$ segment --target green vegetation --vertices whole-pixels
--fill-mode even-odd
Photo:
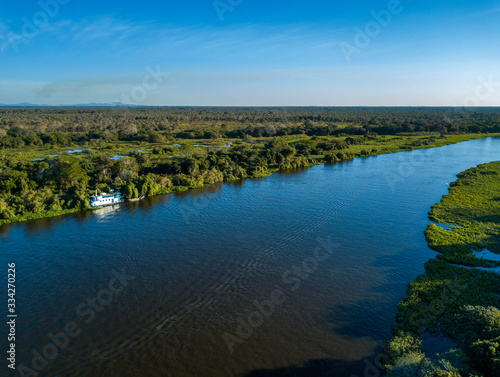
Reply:
[[[443,197],[441,202],[432,207],[429,217],[436,222],[453,224],[449,230],[433,224],[428,225],[425,233],[429,246],[441,254],[425,264],[426,273],[409,284],[406,298],[400,303],[392,338],[387,344],[382,360],[387,376],[475,376],[500,377],[500,273],[485,271],[484,267],[499,267],[500,262],[478,258],[474,252],[486,249],[500,255],[500,161],[479,166],[458,175],[458,180],[450,185],[449,193]],[[429,334],[443,336],[453,341],[455,346],[438,354],[426,348],[422,341]]]
[[[466,113],[450,109],[302,108],[33,108],[0,108],[0,224],[50,216],[89,209],[89,196],[96,189],[100,191],[119,190],[128,198],[158,195],[219,182],[269,176],[273,171],[299,168],[321,163],[333,163],[359,157],[446,145],[475,138],[500,135],[500,110],[490,109]]]

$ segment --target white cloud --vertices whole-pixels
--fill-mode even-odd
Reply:
[[[8,38],[8,34],[10,30],[10,28],[4,23],[0,21],[0,40],[7,40]],[[6,48],[2,46],[1,51],[2,51]],[[4,43],[5,45],[5,42]]]
[[[477,12],[471,14],[470,17],[477,17],[491,15],[500,12],[500,7],[495,7],[487,9]]]
[[[106,17],[88,21],[88,20],[77,23],[70,24],[72,36],[75,42],[89,42],[98,39],[116,38],[122,40],[135,35],[143,29],[143,26],[130,22],[116,20],[110,17]]]

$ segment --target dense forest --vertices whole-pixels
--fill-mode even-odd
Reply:
[[[311,136],[364,135],[368,134],[389,135],[423,133],[500,133],[500,108],[482,108],[473,110],[461,108],[260,108],[154,108],[119,107],[115,108],[0,108],[0,148],[18,148],[24,146],[59,145],[91,143],[99,140],[114,141],[137,141],[162,142],[173,138],[194,139],[208,139],[281,136],[301,134]]]
[[[0,108],[0,224],[88,209],[90,192],[119,190],[127,199],[168,193],[225,181],[268,176],[274,171],[292,169],[322,163],[333,163],[363,156],[444,145],[464,140],[500,133],[500,108],[490,108],[470,110],[445,108],[175,108],[118,107],[114,108]]]

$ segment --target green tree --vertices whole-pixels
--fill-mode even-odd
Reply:
[[[122,195],[127,199],[130,199],[139,197],[139,192],[137,188],[133,182],[128,182],[121,190]]]
[[[15,215],[14,211],[12,209],[6,201],[2,198],[0,198],[0,218],[3,219],[10,219],[14,217]]]
[[[73,186],[86,187],[89,179],[88,175],[76,161],[72,161],[68,159],[57,161],[55,172],[56,176],[59,183],[60,189],[66,190]]]

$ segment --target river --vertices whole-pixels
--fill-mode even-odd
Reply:
[[[277,173],[267,178],[211,186],[203,189],[157,197],[98,210],[0,227],[1,261],[7,275],[7,263],[16,263],[16,293],[18,312],[16,335],[17,366],[27,367],[11,375],[30,375],[29,368],[40,376],[177,376],[217,377],[288,376],[365,376],[390,334],[398,303],[404,295],[407,283],[423,272],[424,263],[436,254],[426,246],[423,232],[428,223],[427,212],[446,192],[457,173],[481,163],[500,160],[500,139],[488,138],[437,148],[370,157],[333,165],[321,165],[291,173]]]

